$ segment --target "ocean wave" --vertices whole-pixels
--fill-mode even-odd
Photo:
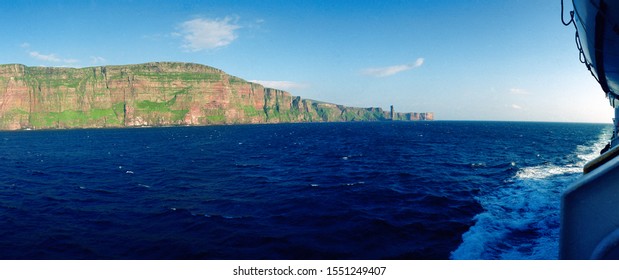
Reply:
[[[537,166],[526,167],[519,170],[515,176],[516,179],[523,180],[538,180],[547,179],[551,177],[558,176],[562,176],[570,174],[580,174],[582,171],[582,165],[577,165],[559,166],[552,164],[545,164]]]
[[[547,162],[539,165],[520,168],[513,177],[505,181],[506,185],[482,193],[476,198],[485,210],[474,218],[475,223],[462,237],[463,241],[459,247],[451,253],[451,259],[556,259],[558,255],[558,248],[560,224],[560,200],[561,194],[568,186],[572,182],[580,176],[584,164],[598,156],[600,151],[608,141],[611,132],[610,128],[604,128],[595,141],[577,146],[571,157],[578,159],[575,163],[563,165]]]
[[[601,148],[592,148],[602,127],[598,125],[467,122],[398,123],[378,122],[373,123],[309,124],[285,124],[269,126],[224,126],[138,130],[81,130],[40,132],[37,139],[29,139],[33,134],[6,134],[16,144],[0,151],[7,162],[0,170],[4,175],[0,183],[0,219],[5,225],[0,242],[0,258],[24,258],[25,249],[40,248],[32,258],[183,259],[443,259],[451,257],[485,259],[555,258],[558,223],[558,198],[563,187],[579,175],[579,163]],[[68,249],[76,243],[95,253]],[[457,141],[444,135],[446,131],[458,136]],[[73,148],[77,145],[85,145],[77,154]],[[74,240],[65,238],[64,234],[76,236]],[[88,135],[91,142],[80,141]],[[195,135],[187,142],[185,135]]]

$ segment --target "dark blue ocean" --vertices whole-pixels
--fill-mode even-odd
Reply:
[[[124,129],[32,131],[0,132],[0,259],[556,259],[558,252],[560,195],[565,188],[580,176],[582,166],[597,155],[610,137],[611,125],[554,123],[434,121],[416,122],[325,123]]]

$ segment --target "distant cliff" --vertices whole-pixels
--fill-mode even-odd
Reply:
[[[392,115],[379,108],[361,108],[349,107],[295,97],[284,91],[264,87],[227,74],[220,70],[199,64],[165,62],[118,66],[107,66],[80,68],[29,67],[17,64],[0,65],[0,130],[67,128],[82,128],[193,125],[257,123],[352,121],[390,120]],[[433,120],[433,113],[393,113],[393,120]]]

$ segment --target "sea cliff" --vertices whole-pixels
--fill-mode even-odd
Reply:
[[[265,87],[228,74],[218,69],[198,64],[158,62],[133,65],[88,67],[84,68],[30,67],[18,64],[0,65],[0,130],[76,128],[127,127],[153,126],[266,123],[301,122],[362,121],[389,120],[392,114],[379,108],[365,108],[349,107],[301,98],[284,91]],[[393,120],[433,120],[433,113],[393,113]]]

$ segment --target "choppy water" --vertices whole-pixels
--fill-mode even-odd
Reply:
[[[554,259],[558,253],[559,209],[560,193],[579,176],[584,163],[596,156],[610,135],[611,125],[583,124],[436,121],[422,122],[331,123],[123,129],[0,132],[0,259],[449,259]]]

